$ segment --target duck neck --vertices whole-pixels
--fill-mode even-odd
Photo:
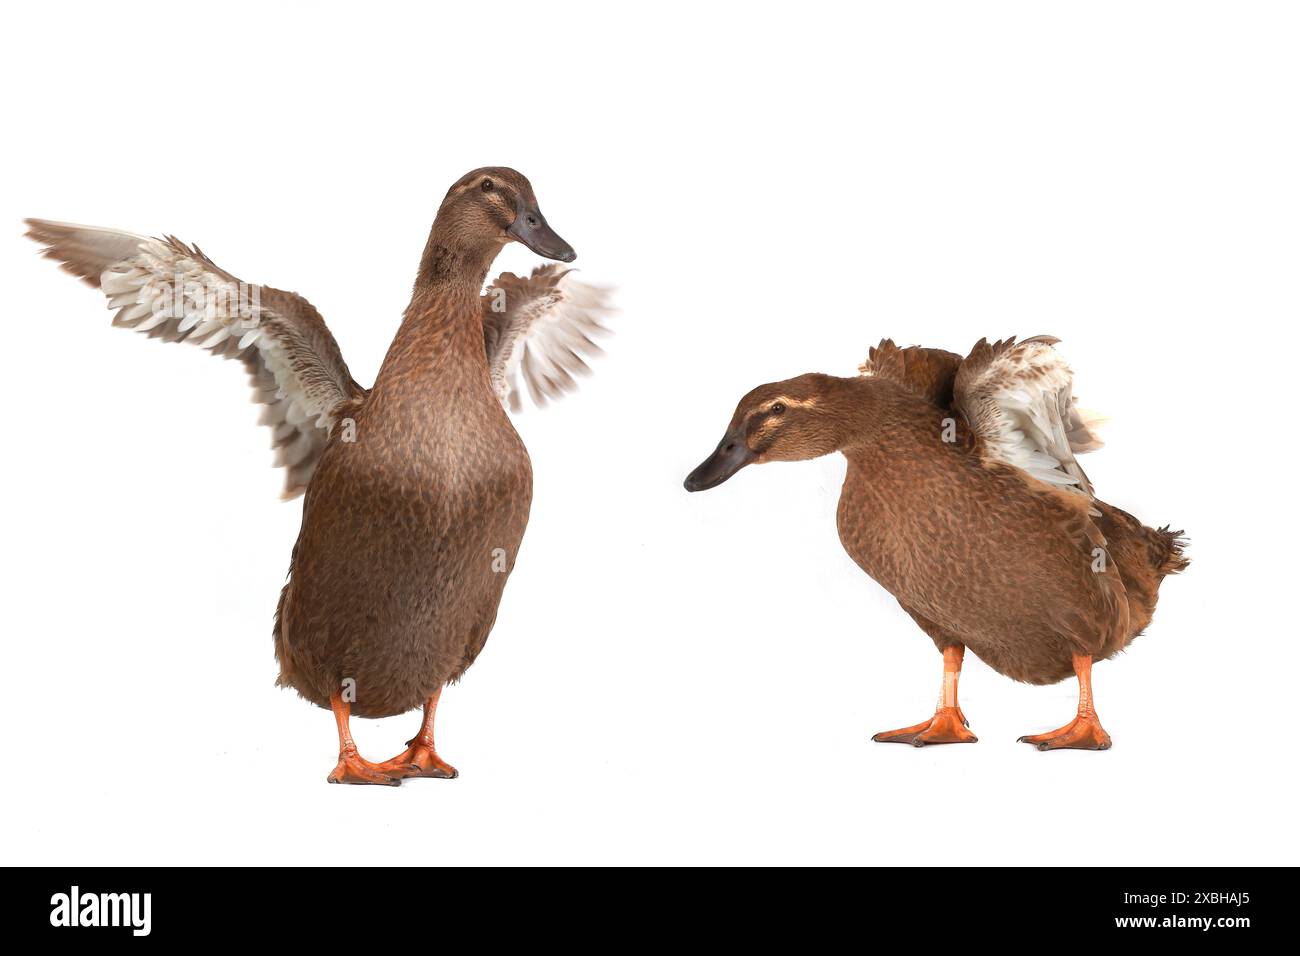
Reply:
[[[929,428],[929,420],[939,414],[940,410],[891,382],[870,376],[836,379],[838,393],[836,397],[836,446],[851,462],[875,455],[893,436],[909,433],[917,427]]]
[[[825,418],[833,448],[847,455],[871,440],[888,414],[892,398],[887,384],[867,376],[839,377],[828,376],[824,389],[825,395],[824,402]]]
[[[443,233],[436,221],[422,256],[411,300],[376,380],[375,392],[418,390],[423,395],[434,393],[465,399],[495,401],[490,382],[484,344],[480,295],[486,275],[502,245],[495,241],[471,243]]]
[[[422,255],[415,285],[414,295],[418,296],[422,289],[428,289],[447,284],[468,284],[476,290],[481,288],[488,270],[503,246],[497,238],[465,235],[463,230],[450,228],[441,212],[432,227]]]
[[[948,439],[943,437],[952,413],[889,381],[869,376],[845,379],[845,394],[852,408],[845,416],[844,429],[839,436],[839,449],[848,460],[851,470],[866,468],[868,474],[886,470],[896,461],[914,456],[917,440],[928,448]],[[954,437],[958,433],[952,423]]]

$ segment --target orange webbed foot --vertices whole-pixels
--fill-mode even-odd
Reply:
[[[458,770],[440,758],[432,746],[419,742],[418,738],[409,742],[407,749],[397,756],[376,766],[381,772],[401,778],[416,777],[450,779],[458,777]]]
[[[1021,736],[1017,741],[1034,745],[1041,751],[1064,749],[1074,749],[1098,751],[1109,750],[1112,744],[1111,738],[1101,725],[1099,719],[1094,715],[1080,715],[1062,728],[1043,734]]]
[[[978,741],[977,736],[967,729],[965,718],[957,707],[945,707],[937,710],[934,716],[927,722],[897,730],[878,733],[872,737],[872,741],[905,743],[917,747],[935,744],[962,743],[973,743]]]
[[[360,784],[395,786],[400,785],[400,778],[383,770],[381,766],[373,764],[363,759],[356,752],[341,753],[337,765],[327,778],[327,783]]]

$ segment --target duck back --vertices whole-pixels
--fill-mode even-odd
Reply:
[[[1072,654],[1109,657],[1128,644],[1151,619],[1160,578],[1184,566],[1177,534],[1148,528],[1120,510],[1098,502],[1101,518],[1090,515],[1087,497],[1042,486],[1015,468],[980,461],[967,441],[941,441],[947,411],[926,402],[900,399],[868,441],[844,448],[849,464],[837,514],[841,542],[854,561],[891,593],[940,645],[962,643],[1005,676],[1032,683],[1051,683],[1073,675]]]

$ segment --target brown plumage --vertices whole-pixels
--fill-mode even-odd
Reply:
[[[1162,577],[1186,568],[1181,533],[1146,527],[1132,516],[1093,497],[1091,486],[1073,455],[1101,445],[1071,396],[1072,378],[1047,337],[992,343],[982,340],[965,359],[943,350],[897,347],[888,339],[872,350],[859,378],[811,374],[757,388],[743,398],[717,451],[687,478],[687,490],[713,488],[750,463],[808,459],[840,450],[849,462],[836,516],[842,545],[857,564],[891,593],[945,655],[945,697],[933,720],[876,737],[916,744],[973,741],[956,702],[956,680],[966,646],[1000,673],[1020,681],[1045,685],[1077,673],[1081,684],[1080,716],[1057,733],[1028,739],[1043,749],[1109,747],[1091,704],[1090,663],[1114,656],[1150,623]]]
[[[485,167],[460,178],[442,202],[425,248],[410,303],[371,391],[355,384],[324,321],[304,298],[269,288],[244,285],[197,250],[172,239],[159,240],[113,231],[29,219],[30,234],[67,270],[102,289],[119,312],[114,322],[169,341],[192,342],[246,363],[287,475],[286,497],[306,490],[301,530],[276,615],[274,634],[281,683],[337,715],[341,755],[330,782],[394,783],[406,776],[455,776],[433,749],[432,720],[441,686],[460,677],[484,647],[528,520],[532,490],[531,462],[493,384],[510,380],[532,349],[551,357],[551,366],[522,369],[530,386],[554,395],[570,382],[546,385],[580,353],[608,307],[602,291],[578,284],[548,266],[524,280],[509,274],[495,281],[509,291],[494,297],[482,292],[488,269],[504,244],[516,240],[548,258],[572,261],[574,252],[545,224],[528,180],[512,169]],[[348,730],[349,714],[383,718],[422,705],[426,715],[421,732],[404,753],[379,765],[360,759]]]

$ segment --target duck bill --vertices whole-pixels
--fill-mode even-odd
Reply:
[[[537,254],[546,258],[568,263],[576,260],[576,254],[572,247],[559,236],[548,224],[538,208],[526,206],[521,200],[517,207],[516,218],[507,231],[510,236]]]
[[[720,443],[714,453],[691,472],[684,482],[685,489],[689,492],[696,492],[710,489],[720,485],[757,458],[757,454],[750,450],[742,438],[728,435]]]

